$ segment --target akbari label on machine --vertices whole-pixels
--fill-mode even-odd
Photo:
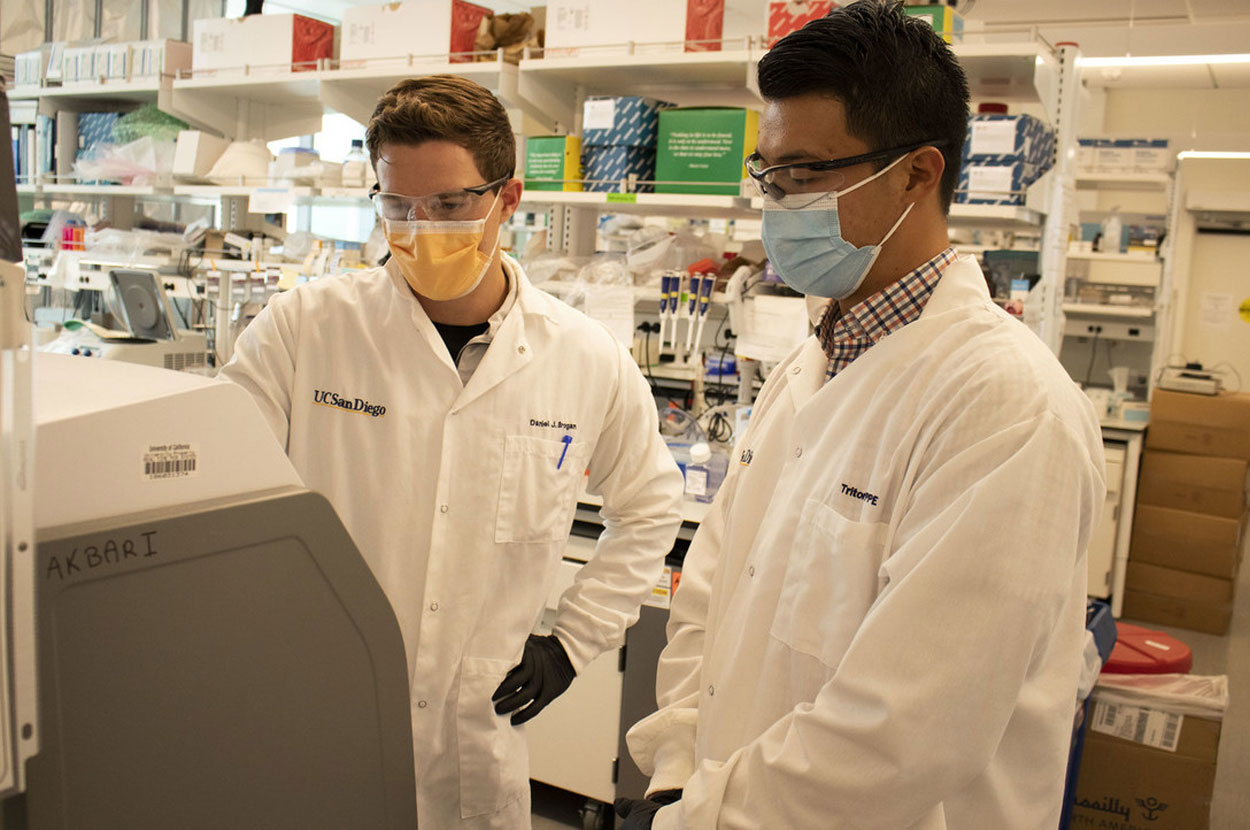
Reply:
[[[198,454],[193,444],[173,442],[165,444],[149,445],[142,458],[142,479],[149,481],[175,479],[191,477],[198,473]]]

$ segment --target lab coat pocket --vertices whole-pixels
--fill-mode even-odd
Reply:
[[[530,436],[507,436],[504,449],[495,538],[497,543],[553,542],[566,540],[570,528],[578,489],[584,477],[586,446],[584,442],[553,440]]]
[[[888,528],[888,524],[851,521],[824,503],[813,499],[807,501],[800,517],[786,571],[771,634],[794,650],[810,655],[832,669],[837,667],[864,617],[875,600],[882,584],[879,574]]]
[[[528,763],[527,748],[522,731],[512,726],[508,717],[495,714],[491,696],[511,667],[508,661],[482,658],[464,658],[462,662],[457,706],[456,735],[459,759],[461,816],[465,819],[497,812],[521,797],[528,784],[527,777]]]

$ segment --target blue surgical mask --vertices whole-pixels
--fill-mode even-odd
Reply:
[[[880,171],[844,190],[825,193],[795,193],[776,199],[764,198],[762,234],[764,246],[770,262],[785,283],[798,292],[811,296],[845,299],[858,290],[880,253],[883,246],[899,227],[914,205],[909,205],[878,245],[858,247],[842,238],[837,204],[838,199],[884,174],[904,157],[900,157]]]

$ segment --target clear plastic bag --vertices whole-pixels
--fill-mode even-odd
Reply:
[[[1187,674],[1126,675],[1106,674],[1100,677],[1094,691],[1098,700],[1123,703],[1212,719],[1221,721],[1229,702],[1228,679],[1225,675],[1206,676]]]
[[[81,181],[118,181],[125,185],[145,186],[155,184],[171,175],[175,146],[173,141],[157,141],[148,135],[127,144],[99,146],[94,158],[80,158],[74,165],[75,176]]]

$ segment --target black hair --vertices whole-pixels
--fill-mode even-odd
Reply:
[[[948,212],[958,181],[969,113],[966,75],[950,48],[925,20],[905,14],[901,1],[859,0],[836,9],[780,40],[758,63],[759,94],[768,102],[816,92],[838,100],[845,108],[848,133],[866,142],[872,150],[934,142],[946,160],[940,191],[943,210]]]

